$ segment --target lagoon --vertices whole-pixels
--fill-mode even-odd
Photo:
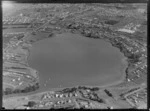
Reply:
[[[118,49],[114,47],[109,43],[103,40],[99,39],[94,39],[81,36],[82,35],[67,33],[62,33],[64,34],[59,34],[53,37],[38,41],[38,42],[34,43],[31,49],[30,50],[30,55],[28,59],[29,66],[37,70],[39,74],[40,80],[40,90],[42,91],[47,90],[53,88],[60,88],[77,86],[81,85],[81,86],[85,85],[86,86],[102,86],[106,85],[113,84],[123,79],[123,78],[125,74],[126,63],[124,63],[124,56]]]

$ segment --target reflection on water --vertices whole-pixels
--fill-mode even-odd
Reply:
[[[124,71],[124,67],[125,67],[122,62],[122,60],[124,57],[122,53],[116,48],[112,47],[111,44],[99,39],[92,39],[80,36],[75,34],[66,33],[64,34],[58,35],[55,37],[43,40],[40,41],[34,44],[33,45],[30,55],[29,60],[29,65],[33,68],[37,70],[38,70],[40,77],[41,89],[44,90],[48,88],[70,87],[72,86],[83,85],[89,85],[93,86],[95,85],[99,86],[103,85],[110,84],[117,81],[121,79]]]

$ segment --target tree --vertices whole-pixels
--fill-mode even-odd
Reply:
[[[22,92],[18,89],[16,89],[12,92],[15,93],[19,93]]]
[[[35,101],[29,101],[27,106],[30,107],[32,107],[37,104],[36,103]]]
[[[100,89],[97,87],[95,87],[90,90],[92,91],[98,91]]]
[[[104,90],[107,95],[111,97],[113,97],[113,95],[106,89]]]
[[[8,95],[6,94],[12,94],[12,89],[10,88],[5,88],[4,94]]]

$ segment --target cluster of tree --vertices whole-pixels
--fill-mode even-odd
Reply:
[[[135,54],[130,54],[130,56],[128,56],[129,60],[131,63],[135,63],[139,62],[140,55],[138,54],[139,55]]]
[[[71,32],[74,32],[79,31],[83,36],[98,39],[96,38],[100,38],[101,34],[99,33],[99,29],[103,31],[101,32],[110,32],[111,31],[110,27],[105,24],[106,23],[101,24],[101,26],[93,25],[91,23],[88,25],[83,24],[85,23],[82,23],[78,22],[80,23],[72,22],[74,23],[70,22],[72,23],[66,24],[67,26],[66,27],[67,29],[71,29]]]
[[[100,103],[105,103],[105,101],[103,99],[99,98],[97,94],[95,93],[93,93],[92,96],[91,95],[89,99],[96,101]]]
[[[78,89],[74,87],[75,88],[66,88],[60,91],[57,92],[66,93],[71,93],[76,91]]]
[[[100,103],[105,103],[104,99],[100,98],[99,97],[95,92],[92,92],[85,95],[83,94],[81,95],[85,98],[87,98],[91,100],[96,101]]]
[[[76,22],[68,24],[67,23],[67,28],[70,29],[77,29],[81,28],[81,24],[79,23],[74,23]]]
[[[89,90],[93,91],[97,91],[101,88],[97,87],[94,87]]]
[[[13,90],[12,88],[5,88],[4,92],[3,90],[4,95],[13,94],[20,93],[24,93],[37,90],[39,88],[39,84],[37,82],[35,85],[26,87],[27,88],[20,90],[22,89],[17,89]]]
[[[129,93],[130,93],[139,89],[140,89],[140,87],[136,87],[136,88],[131,89],[119,95],[122,97]]]
[[[25,105],[23,106],[31,107],[35,106],[37,103],[34,101],[29,101],[27,105]]]
[[[106,94],[110,97],[113,97],[112,93],[111,93],[106,89],[104,90]]]
[[[115,41],[117,40],[112,40],[111,42],[113,46],[114,46],[120,49],[120,51],[124,53],[126,57],[127,55],[128,58],[130,63],[134,63],[139,62],[140,54],[135,54],[128,51],[122,44],[122,43]]]
[[[39,84],[37,82],[35,85],[26,87],[26,88],[21,91],[24,93],[37,90],[39,88]]]
[[[13,89],[11,88],[5,88],[4,92],[3,90],[4,95],[12,94],[13,93]]]
[[[82,89],[87,90],[87,89],[93,91],[98,91],[99,89],[99,87],[92,87],[94,88],[83,86],[79,86],[78,89]]]
[[[114,25],[118,23],[120,21],[113,20],[112,20],[105,21],[105,24],[112,25]]]
[[[55,36],[54,35],[54,33],[50,33],[48,36],[48,38],[51,37]]]

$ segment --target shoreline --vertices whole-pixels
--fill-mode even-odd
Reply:
[[[122,64],[125,67],[122,69],[120,69],[125,71],[121,72],[121,71],[119,72],[124,74],[121,74],[122,77],[119,80],[112,83],[105,84],[99,85],[93,85],[95,86],[89,85],[78,85],[67,87],[50,88],[47,88],[47,90],[41,91],[44,90],[39,88],[41,88],[40,83],[40,78],[38,70],[34,69],[31,67],[30,66],[28,62],[29,61],[28,57],[29,58],[31,51],[31,49],[34,43],[39,42],[37,41],[33,43],[25,43],[25,47],[26,47],[28,48],[22,50],[27,50],[26,61],[25,61],[27,66],[30,69],[34,71],[35,71],[35,76],[32,73],[31,75],[35,77],[36,76],[37,77],[36,80],[38,79],[37,83],[39,83],[39,87],[38,89],[34,91],[30,91],[25,93],[18,93],[18,95],[16,93],[15,97],[17,96],[23,96],[21,95],[25,96],[39,94],[44,92],[53,91],[57,91],[62,90],[67,88],[71,88],[81,86],[90,87],[94,87],[103,88],[112,87],[120,84],[126,82],[126,72],[125,72],[128,67],[128,63],[127,59],[128,59],[123,52],[122,53],[121,50],[119,48],[112,45],[111,41],[107,40],[108,39],[99,38],[97,39],[102,40],[109,43],[113,48],[115,48],[120,51],[122,55],[123,55]],[[87,37],[81,34],[76,34],[78,35],[82,35],[80,36]],[[74,33],[70,32],[68,32],[72,34]],[[56,36],[57,34],[56,35],[54,34],[53,36]],[[15,96],[13,95],[12,95],[13,98]],[[23,41],[25,41],[24,39],[23,37]],[[88,37],[88,38],[92,39],[89,37]],[[48,37],[43,37],[46,38]],[[34,83],[33,86],[35,85]],[[43,38],[42,40],[44,40]],[[9,96],[11,97],[11,95]]]
[[[122,74],[121,80],[119,80],[115,82],[103,85],[98,85],[100,86],[95,85],[97,86],[83,85],[79,85],[67,87],[55,88],[49,88],[45,91],[41,91],[43,90],[41,89],[40,88],[35,91],[28,92],[31,93],[31,96],[33,92],[33,96],[35,94],[51,91],[55,91],[60,90],[67,88],[71,88],[80,86],[91,87],[100,87],[98,88],[112,87],[121,83],[125,82],[126,74],[125,70],[127,69],[128,65],[127,57],[124,55],[124,53],[121,52],[119,48],[115,47],[111,44],[112,43],[104,39],[100,39],[99,37],[100,40],[104,40],[104,41],[109,43],[112,47],[118,49],[121,53],[122,54],[123,54],[124,58],[122,60],[123,65],[126,65],[124,69],[123,67],[124,73],[125,74]],[[37,72],[38,76],[38,78],[40,74],[39,74],[38,70],[34,69],[31,67],[30,66],[28,63],[29,58],[30,54],[31,50],[30,52],[30,48],[29,46],[27,60],[28,67],[29,67]],[[83,34],[77,34],[82,36],[85,37],[87,37],[82,35]],[[69,33],[74,34],[72,32]],[[40,87],[40,83],[39,81],[39,85]],[[58,34],[54,35],[55,36]],[[31,46],[32,48],[32,43]],[[40,82],[40,77],[39,80]]]

